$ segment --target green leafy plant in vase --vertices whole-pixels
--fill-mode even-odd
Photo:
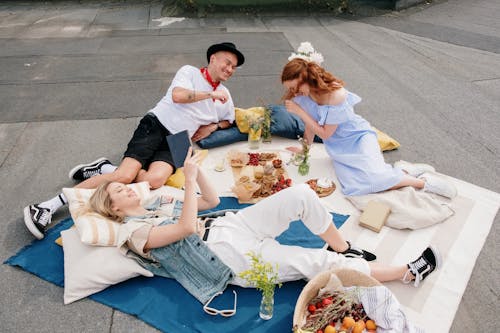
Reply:
[[[262,141],[268,143],[272,142],[271,123],[271,114],[272,112],[269,106],[266,106],[265,109],[263,118],[262,129]]]
[[[310,147],[306,139],[305,139],[301,137],[300,136],[298,140],[301,145],[301,151],[296,153],[293,159],[295,165],[298,165],[298,173],[303,176],[307,175],[309,173],[310,165],[309,161],[310,153],[309,155]]]
[[[260,143],[262,136],[264,117],[258,117],[254,118],[248,118],[248,122],[249,126],[248,136],[249,148],[252,149],[258,149],[260,145]]]

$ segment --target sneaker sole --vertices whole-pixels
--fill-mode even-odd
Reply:
[[[453,199],[458,195],[458,191],[455,185],[441,175],[440,175],[436,173],[426,172],[417,177],[420,179],[427,179],[426,174],[427,174],[431,177],[437,178],[437,180],[448,184],[451,188],[453,193],[449,195],[440,194],[433,192],[429,192],[449,199]]]
[[[435,172],[435,168],[432,166],[428,164],[422,163],[412,163],[405,161],[401,160],[394,163],[394,167],[395,167],[399,168],[406,171],[405,166],[413,167],[412,166],[425,170],[419,175],[414,175],[414,177],[417,177],[426,172],[433,173]]]
[[[24,222],[27,228],[36,238],[40,240],[44,238],[44,234],[39,231],[36,227],[31,219],[29,207],[28,205],[27,207],[25,207],[23,211],[24,217]]]
[[[435,270],[441,268],[442,264],[442,257],[438,249],[432,245],[427,246],[431,249],[434,254],[436,261],[436,265]]]
[[[84,167],[87,167],[91,165],[99,163],[108,159],[106,157],[102,157],[92,162],[83,164],[80,164],[76,166],[70,170],[68,175],[70,180],[74,180],[73,177],[76,172],[80,169]]]

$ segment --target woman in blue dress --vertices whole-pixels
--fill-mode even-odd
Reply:
[[[323,141],[328,154],[331,157],[336,174],[345,195],[361,195],[409,186],[438,194],[450,198],[456,197],[456,189],[450,184],[433,174],[434,168],[425,164],[413,164],[402,161],[396,163],[394,168],[385,162],[379,146],[376,133],[365,119],[354,113],[353,106],[361,101],[360,97],[344,88],[344,82],[337,78],[313,61],[296,58],[289,61],[285,66],[282,73],[281,80],[287,91],[284,100],[288,112],[295,114],[301,118],[305,125],[304,139],[311,143],[315,135],[319,136]]]

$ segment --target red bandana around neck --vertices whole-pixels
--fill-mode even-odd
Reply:
[[[220,83],[221,82],[214,82],[211,77],[208,71],[207,67],[204,67],[200,69],[200,70],[202,74],[207,81],[212,87],[214,91],[216,90]]]

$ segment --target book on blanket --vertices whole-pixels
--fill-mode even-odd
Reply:
[[[392,209],[386,204],[376,201],[372,200],[368,202],[368,203],[360,217],[359,221],[359,225],[379,233],[382,227],[385,223]]]
[[[166,137],[167,141],[172,157],[175,168],[179,168],[183,167],[184,162],[189,148],[192,144],[191,140],[188,134],[187,130],[186,130],[173,134]]]

